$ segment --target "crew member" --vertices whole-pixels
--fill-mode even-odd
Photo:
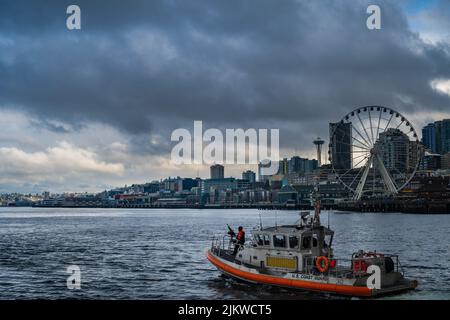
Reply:
[[[233,255],[236,255],[239,248],[243,246],[245,242],[245,232],[242,226],[239,226],[238,231],[238,233],[236,237],[236,241],[234,249]]]

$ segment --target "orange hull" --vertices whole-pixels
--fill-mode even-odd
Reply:
[[[344,285],[325,283],[321,283],[309,281],[285,278],[253,273],[242,270],[229,265],[219,260],[209,251],[207,253],[207,259],[215,266],[219,269],[235,277],[253,282],[283,287],[307,290],[345,295],[364,297],[368,297],[372,296],[372,290],[366,287],[360,287],[348,285]]]

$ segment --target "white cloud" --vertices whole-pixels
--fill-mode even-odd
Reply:
[[[77,147],[67,142],[63,141],[52,147],[47,148],[45,151],[35,152],[29,152],[13,147],[0,147],[0,168],[3,173],[11,172],[15,174],[24,175],[34,182],[41,180],[47,180],[56,174],[59,181],[63,174],[75,174],[79,175],[96,173],[99,174],[122,175],[124,171],[123,165],[119,163],[109,163],[98,160],[98,156],[94,152]]]
[[[436,79],[432,81],[431,80],[430,86],[436,91],[442,94],[445,94],[450,96],[450,79]]]

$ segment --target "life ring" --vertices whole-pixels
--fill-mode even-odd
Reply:
[[[324,273],[328,270],[330,263],[327,257],[323,256],[319,256],[316,260],[316,268],[320,271],[318,272]]]

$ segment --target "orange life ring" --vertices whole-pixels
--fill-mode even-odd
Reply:
[[[319,256],[316,260],[316,267],[319,271],[319,272],[323,273],[327,271],[329,267],[330,263],[327,257],[323,256]]]

